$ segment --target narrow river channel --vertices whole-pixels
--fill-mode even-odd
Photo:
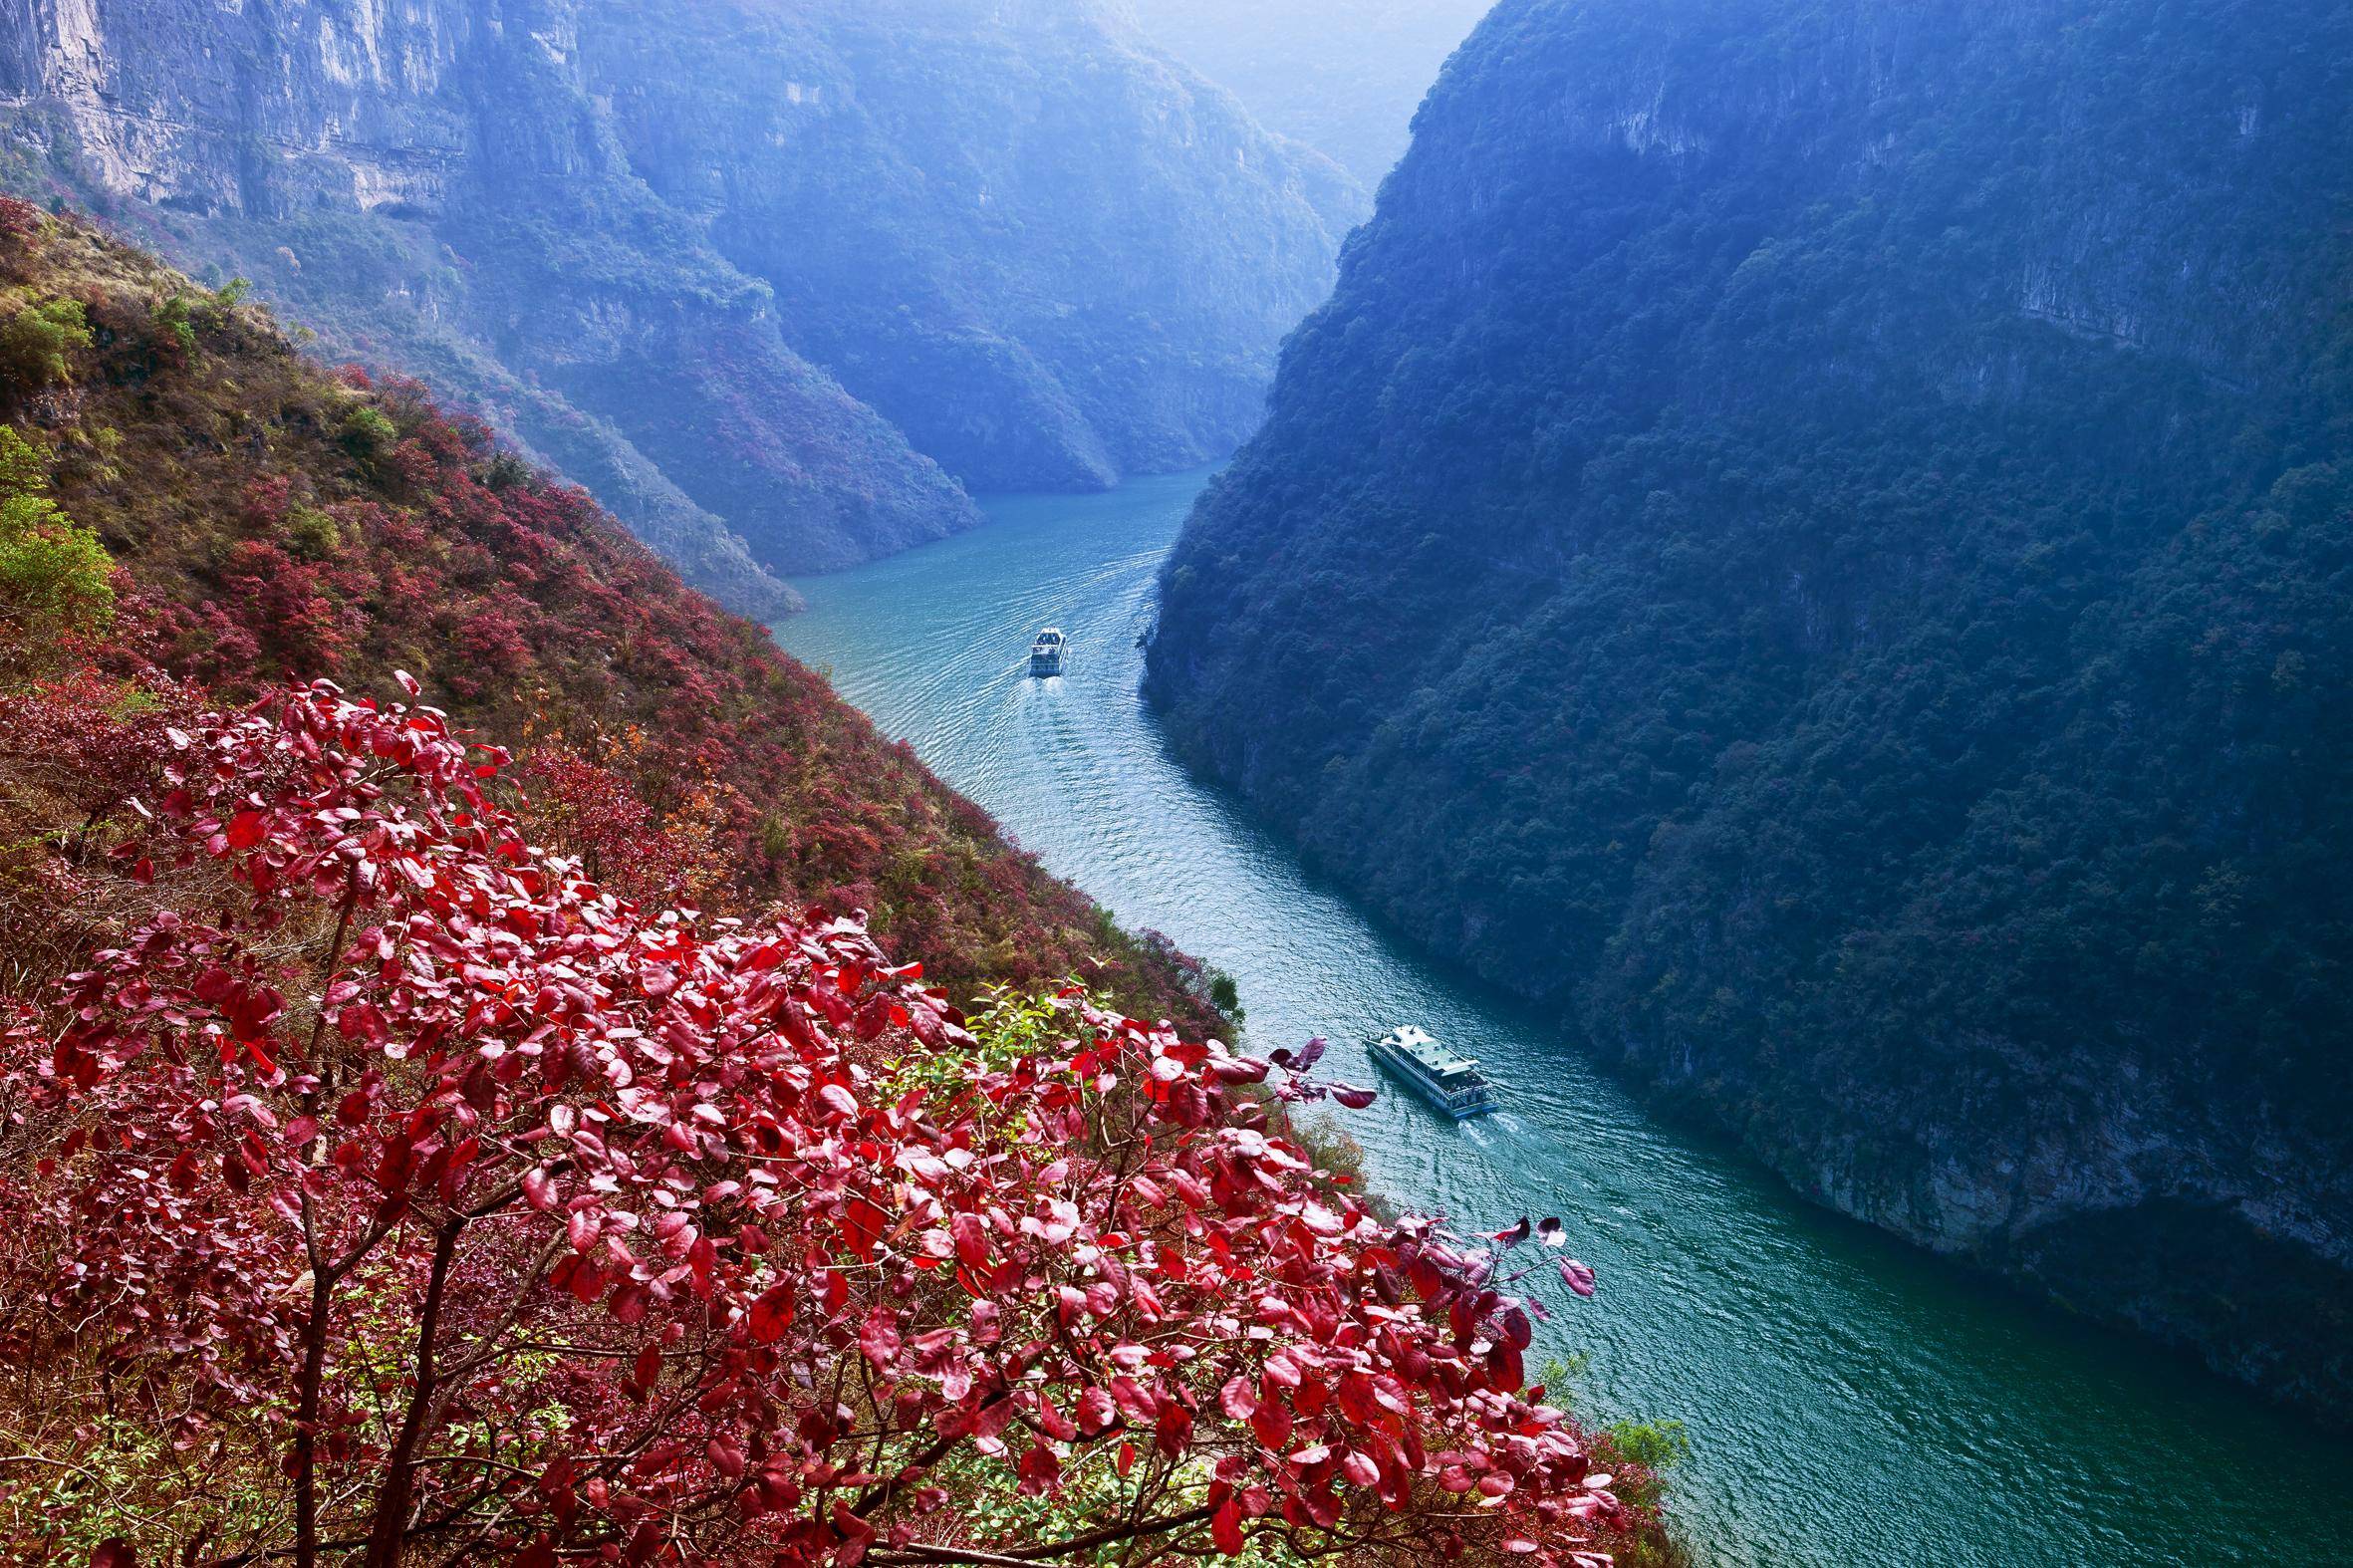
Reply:
[[[998,499],[985,529],[855,571],[800,583],[811,608],[776,629],[776,638],[1065,876],[1136,927],[1155,927],[1237,977],[1254,1048],[1330,1036],[1337,1075],[1376,1084],[1360,1042],[1408,1020],[1480,1057],[1505,1093],[1506,1113],[1457,1131],[1396,1093],[1343,1121],[1366,1149],[1372,1182],[1400,1202],[1499,1224],[1522,1212],[1562,1214],[1603,1289],[1551,1326],[1552,1352],[1587,1355],[1576,1398],[1590,1415],[1681,1418],[1697,1447],[1675,1478],[1675,1511],[1702,1563],[1808,1567],[2228,1563],[2353,1564],[2353,1443],[2324,1437],[2198,1370],[2013,1297],[1798,1201],[1731,1153],[1657,1122],[1563,1043],[1558,1030],[1427,964],[1302,871],[1284,848],[1170,761],[1137,691],[1158,567],[1206,475],[1140,480],[1105,496]],[[1070,634],[1069,673],[1048,682],[1025,677],[1027,640],[1045,624]]]

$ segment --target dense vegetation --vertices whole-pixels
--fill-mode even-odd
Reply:
[[[978,516],[963,488],[1101,487],[1122,472],[1179,468],[1230,450],[1256,426],[1279,339],[1327,293],[1349,181],[1333,166],[1264,134],[1231,101],[1167,63],[1092,0],[752,3],[653,7],[558,0],[515,27],[449,2],[334,19],[176,2],[150,8],[105,0],[86,14],[39,5],[0,21],[0,186],[86,205],[214,284],[250,277],[260,296],[322,333],[329,353],[417,376],[470,405],[596,494],[690,577],[747,614],[774,614],[790,601],[775,573],[830,570],[969,526]],[[237,71],[186,68],[195,59],[241,61]]]
[[[0,197],[0,1556],[31,1565],[650,1562],[806,1568],[928,1564],[1524,1560],[1554,1568],[1667,1559],[1645,1456],[1583,1430],[1528,1382],[1534,1273],[1573,1297],[1595,1289],[1555,1218],[1464,1240],[1384,1215],[1289,1134],[1288,1106],[1372,1093],[1310,1078],[1316,1050],[1244,1060],[1203,1034],[1213,976],[1121,936],[743,625],[699,602],[594,510],[405,390],[323,377],[245,304]],[[1013,981],[971,1019],[848,912],[866,894],[953,985]],[[398,700],[279,677],[290,664],[360,671],[397,659]],[[1185,1018],[1186,1032],[1107,1010],[1064,967]],[[432,693],[521,742],[498,748],[418,699]]]
[[[109,667],[127,675],[152,665],[233,701],[297,671],[373,684],[392,668],[411,669],[448,711],[512,739],[540,788],[540,828],[624,887],[646,890],[677,871],[694,892],[753,909],[774,900],[869,912],[877,934],[963,998],[990,982],[1030,986],[1079,974],[1130,1009],[1209,1028],[1201,981],[1117,929],[1097,908],[1005,844],[989,821],[748,625],[693,594],[577,491],[554,485],[493,444],[484,428],[440,414],[417,388],[327,376],[289,346],[264,317],[79,225],[0,200],[0,352],[38,371],[0,381],[0,586],[18,593],[12,620],[26,617],[33,574],[60,611],[93,594],[116,603]],[[79,916],[40,881],[45,859],[11,835],[0,922],[40,927]],[[102,543],[121,573],[73,576],[73,557]]]
[[[1207,496],[1170,564],[1150,686],[1182,750],[1229,780],[1412,935],[1564,1012],[1591,1047],[1733,1132],[1809,1194],[2204,1351],[2229,1371],[2341,1415],[2353,1409],[2353,6],[2019,5],[1507,1],[1449,67],[1330,305],[1291,345],[1266,431]]]
[[[13,1563],[239,1563],[650,1562],[794,1568],[1034,1562],[1529,1560],[1546,1568],[1602,1568],[1610,1538],[1653,1525],[1612,1493],[1605,1450],[1526,1382],[1532,1300],[1498,1290],[1515,1246],[1566,1243],[1558,1219],[1464,1246],[1420,1221],[1386,1221],[1312,1166],[1251,1095],[1271,1067],[1059,994],[966,1021],[847,920],[719,919],[623,899],[532,842],[501,798],[506,755],[454,735],[440,714],[315,684],[178,725],[37,689],[0,697],[0,729],[17,765],[70,762],[60,738],[108,752],[120,801],[77,827],[65,879],[125,916],[116,944],[11,996],[0,1040],[0,1545]],[[1283,1101],[1371,1094],[1312,1083],[1296,1068],[1271,1073]],[[1561,1254],[1543,1271],[1588,1296],[1592,1272]]]

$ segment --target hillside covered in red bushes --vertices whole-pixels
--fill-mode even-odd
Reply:
[[[744,625],[701,603],[574,494],[551,488],[411,390],[321,376],[250,312],[77,228],[7,205],[0,441],[0,1559],[37,1565],[622,1564],[861,1568],[1047,1563],[1655,1564],[1669,1561],[1652,1473],[1546,1397],[1533,1322],[1596,1287],[1558,1218],[1462,1236],[1382,1210],[1295,1135],[1290,1106],[1373,1094],[1309,1077],[1321,1047],[1251,1060],[1218,1041],[1198,970],[1120,931]]]
[[[1077,975],[1135,1012],[1206,1026],[1211,1016],[1181,962],[1119,931],[1102,912],[1007,844],[984,813],[949,790],[753,627],[691,591],[577,490],[555,484],[498,449],[482,425],[441,413],[418,387],[324,373],[233,291],[212,292],[77,222],[0,200],[0,410],[30,453],[13,483],[94,534],[118,567],[112,627],[95,656],[116,675],[158,670],[232,701],[293,673],[373,687],[404,668],[456,719],[516,744],[539,833],[621,884],[682,879],[690,894],[752,908],[771,902],[868,912],[876,935],[961,998],[990,982],[1024,987]]]

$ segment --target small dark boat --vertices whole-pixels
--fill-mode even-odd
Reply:
[[[1062,631],[1049,627],[1041,631],[1031,646],[1029,671],[1033,677],[1059,676],[1063,671],[1066,645]]]
[[[1456,1054],[1419,1027],[1406,1024],[1367,1048],[1374,1060],[1431,1107],[1458,1122],[1492,1113],[1499,1108],[1490,1083],[1481,1075],[1476,1061]]]

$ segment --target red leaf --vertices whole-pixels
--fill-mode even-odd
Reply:
[[[860,1331],[859,1342],[862,1353],[879,1368],[888,1368],[899,1356],[903,1348],[896,1312],[886,1306],[878,1305],[871,1310]]]
[[[795,1306],[791,1284],[777,1284],[753,1302],[749,1315],[749,1333],[756,1344],[771,1344],[782,1338],[795,1317]]]
[[[950,1228],[959,1260],[968,1267],[981,1268],[986,1266],[988,1258],[987,1232],[985,1222],[977,1213],[961,1212],[951,1217]]]
[[[1024,1452],[1017,1466],[1020,1492],[1025,1495],[1039,1495],[1052,1489],[1058,1483],[1061,1471],[1060,1462],[1052,1447],[1040,1441]]]
[[[1239,1556],[1245,1548],[1240,1509],[1236,1501],[1229,1497],[1219,1505],[1212,1516],[1211,1525],[1212,1538],[1219,1551],[1225,1556]]]
[[[658,1382],[661,1369],[661,1353],[658,1345],[650,1343],[640,1349],[626,1386],[633,1398],[642,1402]]]
[[[1102,1388],[1091,1386],[1082,1392],[1076,1405],[1076,1422],[1081,1432],[1091,1437],[1111,1428],[1117,1421],[1117,1413],[1112,1396]]]

